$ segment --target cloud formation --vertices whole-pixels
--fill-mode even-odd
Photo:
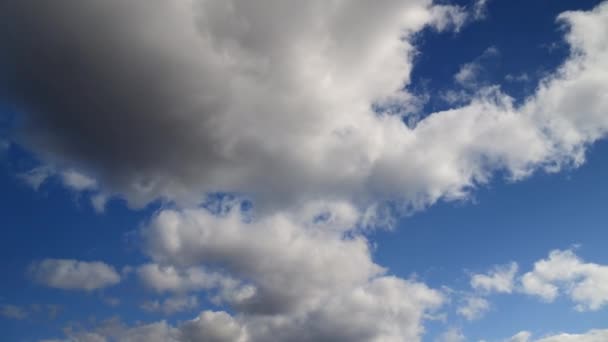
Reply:
[[[575,308],[579,311],[596,311],[608,305],[608,266],[594,263],[585,262],[571,250],[554,250],[549,253],[548,257],[537,261],[531,270],[522,274],[517,274],[519,266],[515,263],[502,266],[496,266],[487,274],[472,274],[471,279],[471,286],[478,296],[489,295],[495,293],[511,294],[516,292],[538,297],[546,302],[552,302],[561,295],[565,295],[576,304]],[[468,309],[475,307],[475,302],[471,303],[467,302],[461,309],[468,313]]]
[[[479,291],[489,293],[493,292],[502,293],[511,293],[514,287],[515,279],[518,269],[518,265],[515,263],[511,263],[503,266],[497,266],[487,274],[474,274],[471,278],[470,284],[473,289]]]
[[[319,203],[300,210],[292,210],[252,219],[247,211],[243,211],[238,202],[219,206],[225,209],[220,212],[203,208],[177,211],[170,209],[159,212],[141,232],[146,252],[155,263],[141,267],[138,272],[141,279],[157,290],[185,292],[206,288],[213,301],[230,305],[236,312],[234,316],[229,316],[248,336],[246,341],[265,341],[269,339],[296,341],[363,341],[384,340],[388,341],[417,340],[423,332],[422,321],[445,301],[443,294],[420,283],[387,275],[384,269],[372,261],[369,243],[357,228],[357,222],[362,219],[358,212],[344,203]],[[225,275],[205,272],[199,267],[220,267]]]
[[[66,184],[78,190],[100,191],[94,201],[99,210],[110,193],[122,196],[138,207],[160,198],[175,204],[160,210],[139,231],[149,263],[137,269],[138,278],[154,292],[185,296],[204,289],[219,306],[226,305],[230,310],[204,311],[194,320],[173,326],[164,321],[129,328],[119,324],[68,337],[78,340],[213,341],[263,342],[271,340],[301,342],[420,341],[424,320],[445,302],[444,295],[420,282],[396,277],[374,262],[364,229],[384,221],[374,205],[390,199],[405,209],[422,209],[440,199],[464,199],[473,188],[488,181],[500,170],[516,181],[538,170],[554,171],[584,162],[585,148],[608,132],[607,102],[608,44],[608,3],[588,12],[568,12],[560,15],[572,53],[556,73],[541,81],[536,92],[519,105],[497,86],[481,87],[466,105],[430,115],[408,127],[403,120],[420,106],[420,99],[407,92],[415,49],[411,38],[426,27],[457,28],[466,21],[459,7],[433,6],[430,0],[336,1],[266,1],[62,0],[42,3],[34,0],[11,0],[0,3],[0,11],[9,30],[0,30],[0,44],[6,47],[0,67],[0,82],[7,85],[1,99],[15,106],[23,116],[22,140],[60,175]],[[55,288],[92,290],[119,283],[120,276],[106,264],[52,259],[33,264],[29,271],[35,281]],[[515,267],[473,279],[474,289],[510,293]],[[200,205],[207,193],[240,194],[253,200],[253,210],[237,202],[219,202],[217,211]],[[590,310],[605,302],[590,297],[585,285],[577,296]],[[187,301],[166,306],[188,308]]]
[[[478,296],[469,296],[464,299],[464,303],[457,309],[457,313],[465,318],[470,321],[478,319],[485,315],[490,308],[490,304],[488,300],[482,297]]]
[[[517,180],[540,168],[554,170],[584,161],[584,147],[605,135],[607,127],[605,95],[606,48],[600,33],[605,30],[606,4],[590,12],[566,12],[559,20],[571,28],[566,36],[573,54],[555,74],[545,79],[523,105],[517,106],[497,88],[482,89],[466,106],[432,114],[411,128],[402,121],[418,100],[403,89],[408,84],[414,50],[410,37],[426,26],[443,27],[456,9],[430,7],[430,0],[386,1],[372,5],[361,2],[300,2],[196,1],[59,1],[43,5],[29,0],[4,2],[1,9],[13,30],[1,32],[0,39],[7,48],[1,67],[8,89],[3,98],[20,109],[25,119],[23,135],[32,148],[52,163],[79,169],[94,176],[108,192],[121,194],[138,206],[158,198],[199,201],[205,192],[226,191],[252,195],[259,207],[274,207],[318,197],[338,198],[366,203],[384,199],[399,199],[406,207],[421,208],[441,198],[463,198],[471,188],[487,182],[495,171],[502,170]]]
[[[113,267],[101,262],[87,262],[68,259],[46,259],[41,261],[32,263],[28,269],[28,275],[34,281],[42,285],[54,288],[69,290],[85,290],[89,291],[114,285],[120,282],[120,276]]]
[[[554,300],[562,293],[566,294],[576,305],[577,310],[583,311],[590,310],[598,310],[608,304],[608,266],[591,263],[586,263],[570,250],[561,251],[557,250],[550,252],[548,258],[535,262],[533,270],[524,274],[521,280],[523,293],[538,296],[543,299],[550,302]]]

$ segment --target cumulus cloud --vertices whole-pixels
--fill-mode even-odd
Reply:
[[[163,321],[151,324],[128,327],[118,322],[103,324],[92,331],[77,332],[67,330],[69,341],[127,341],[168,342],[211,341],[215,342],[286,341],[302,342],[325,341],[347,342],[360,341],[417,341],[421,332],[420,327],[412,323],[420,319],[415,311],[421,297],[419,291],[425,292],[429,290],[418,284],[410,284],[394,279],[385,278],[379,279],[368,287],[349,293],[339,294],[327,303],[327,307],[319,306],[316,310],[297,317],[279,316],[232,316],[225,312],[204,311],[196,319],[172,326]],[[417,299],[409,298],[406,294],[418,297]]]
[[[604,33],[608,28],[608,3],[588,12],[567,12],[559,17],[569,28],[566,38],[573,52],[556,73],[542,81],[537,90],[519,106],[496,85],[477,89],[467,105],[429,115],[410,127],[403,120],[420,101],[406,91],[415,51],[411,38],[425,27],[458,27],[462,22],[459,8],[433,6],[430,0],[337,1],[153,0],[61,0],[49,2],[22,0],[0,3],[7,30],[0,30],[0,42],[5,49],[0,67],[0,82],[7,85],[1,97],[18,108],[23,116],[22,142],[59,170],[74,170],[93,177],[103,195],[118,194],[137,207],[159,198],[176,202],[174,209],[161,209],[140,231],[150,264],[139,269],[138,275],[153,291],[185,293],[212,288],[222,293],[222,281],[209,280],[216,273],[235,280],[245,288],[229,300],[227,313],[206,311],[197,319],[174,327],[165,322],[87,332],[93,338],[157,341],[190,341],[194,335],[213,341],[419,341],[425,317],[445,301],[442,294],[417,281],[394,277],[372,260],[370,246],[361,228],[382,221],[378,210],[365,211],[387,199],[406,209],[421,209],[441,199],[464,199],[473,188],[488,181],[500,170],[516,181],[539,169],[551,171],[584,162],[584,147],[605,136],[607,129],[608,47]],[[120,278],[108,265],[53,260],[32,266],[34,278],[61,288],[97,288],[119,282]],[[218,192],[244,195],[255,203],[249,212],[237,205],[220,205],[220,211],[198,206],[205,194]],[[493,273],[477,282],[480,289],[507,291],[499,276]]]
[[[511,263],[503,266],[497,266],[487,274],[476,274],[472,275],[470,283],[473,289],[487,293],[497,292],[498,293],[511,293],[513,290],[515,282],[515,277],[518,270],[518,265],[515,263]]]
[[[519,275],[517,263],[494,267],[488,274],[472,274],[471,279],[471,286],[475,291],[475,296],[465,297],[465,304],[457,311],[466,317],[476,312],[475,308],[488,309],[480,302],[475,300],[494,293],[521,293],[541,298],[544,302],[553,302],[559,295],[565,295],[576,304],[575,309],[579,311],[596,311],[608,305],[608,266],[584,261],[571,250],[552,250],[546,259],[538,260],[530,271]]]
[[[444,301],[443,294],[420,283],[387,275],[384,269],[372,261],[369,243],[358,229],[360,220],[366,220],[365,216],[344,203],[323,202],[285,211],[252,217],[237,203],[219,204],[220,210],[204,208],[181,210],[168,209],[160,211],[141,231],[146,253],[155,263],[142,266],[137,272],[141,280],[156,291],[185,292],[201,289],[211,290],[211,300],[229,304],[236,312],[229,316],[247,335],[247,341],[287,340],[292,341],[321,341],[418,340],[423,332],[422,323],[427,315],[439,307]],[[203,270],[212,266],[222,270],[223,275]]]
[[[408,81],[414,49],[408,38],[426,25],[445,26],[460,18],[451,6],[431,7],[431,0],[387,1],[380,3],[310,1],[265,1],[254,5],[247,1],[90,1],[64,0],[42,5],[35,1],[8,1],[0,9],[12,30],[0,31],[0,39],[9,52],[0,67],[8,89],[3,98],[21,109],[26,120],[24,135],[34,150],[62,165],[74,165],[94,172],[106,187],[126,195],[136,205],[161,197],[180,198],[200,195],[206,191],[249,191],[259,195],[296,197],[299,192],[324,193],[327,187],[346,193],[354,182],[363,181],[384,141],[367,141],[367,132],[380,139],[382,129],[371,105],[409,108],[411,96],[401,90]],[[360,130],[372,122],[375,133]],[[398,124],[398,117],[387,121]],[[38,54],[47,58],[30,58]]]
[[[537,92],[517,108],[500,90],[482,92],[466,106],[432,114],[413,128],[402,124],[414,98],[402,89],[408,84],[414,50],[410,37],[424,27],[437,24],[442,12],[425,0],[367,2],[300,2],[196,1],[57,1],[43,5],[30,0],[5,2],[1,9],[13,30],[2,32],[0,38],[7,49],[2,63],[4,82],[8,85],[4,100],[17,104],[25,118],[23,140],[46,159],[93,174],[105,190],[126,196],[134,206],[159,198],[198,201],[204,192],[223,191],[246,193],[256,199],[257,207],[290,205],[299,200],[327,197],[364,202],[396,198],[409,207],[421,208],[441,198],[462,198],[470,188],[488,181],[495,170],[504,170],[517,180],[540,168],[556,170],[562,165],[583,162],[585,146],[606,135],[605,94],[606,50],[602,40],[607,6],[603,4],[589,12],[566,12],[559,19],[571,28],[566,37],[573,54],[555,74],[542,81]]]
[[[120,282],[120,276],[113,267],[101,262],[87,262],[68,259],[45,259],[39,262],[35,262],[30,265],[28,269],[28,275],[36,282],[42,285],[54,288],[69,290],[85,290],[89,291],[114,285]]]
[[[550,252],[549,257],[535,263],[533,270],[523,275],[521,282],[523,291],[528,294],[538,296],[547,301],[553,301],[560,293],[564,293],[575,303],[578,310],[598,310],[608,304],[608,266],[591,263],[586,263],[570,250],[561,251],[557,250]]]

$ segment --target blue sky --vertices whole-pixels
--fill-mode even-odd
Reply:
[[[608,63],[608,3],[601,1],[403,1],[378,1],[373,8],[355,1],[352,5],[247,3],[240,1],[198,3],[189,7],[172,2],[152,4],[93,1],[85,5],[62,0],[51,6],[28,1],[0,6],[8,25],[0,29],[0,223],[4,235],[0,241],[0,329],[3,341],[202,341],[239,342],[276,341],[583,342],[608,341],[608,253],[606,249],[608,146]]]

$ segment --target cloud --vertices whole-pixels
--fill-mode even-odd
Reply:
[[[341,159],[368,143],[360,127],[376,120],[370,105],[388,103],[408,108],[411,96],[401,90],[408,79],[414,49],[408,38],[427,25],[446,26],[460,17],[451,6],[431,7],[429,0],[336,3],[313,1],[304,3],[267,1],[252,6],[248,1],[130,1],[57,1],[40,8],[39,2],[27,1],[4,3],[0,9],[14,29],[0,31],[0,40],[10,52],[0,69],[11,71],[1,81],[9,87],[3,98],[23,108],[26,141],[36,152],[60,165],[75,165],[95,173],[106,188],[125,194],[136,205],[159,198],[186,198],[217,190],[251,192],[261,196],[292,196],[310,186],[310,192],[322,192],[327,187],[347,189],[351,182],[369,167],[375,153],[367,147],[352,159]],[[29,58],[34,50],[49,58]],[[100,30],[104,22],[113,22],[111,29]],[[69,67],[61,61],[80,60]],[[275,176],[268,178],[270,168]]]
[[[503,266],[497,266],[487,274],[476,274],[472,275],[470,283],[472,288],[475,290],[487,293],[497,292],[498,293],[511,293],[514,287],[515,279],[518,269],[518,265],[515,263],[511,263]]]
[[[605,4],[590,12],[569,12],[559,18],[572,28],[566,38],[575,52],[557,73],[544,80],[524,105],[514,107],[510,98],[498,90],[481,92],[469,105],[430,115],[415,127],[407,127],[402,120],[417,99],[402,89],[408,84],[415,49],[410,37],[429,25],[435,25],[448,14],[424,0],[330,3],[319,1],[275,4],[272,0],[253,6],[247,1],[130,1],[56,1],[41,8],[32,0],[2,4],[12,30],[0,32],[7,54],[0,68],[12,71],[1,81],[7,85],[6,101],[18,103],[24,114],[23,141],[44,158],[60,166],[93,175],[107,193],[124,195],[132,205],[143,205],[158,198],[197,203],[206,192],[226,191],[251,195],[258,208],[274,208],[316,198],[338,198],[365,204],[382,200],[397,200],[408,208],[423,208],[441,199],[464,198],[472,187],[488,182],[494,172],[503,171],[518,180],[540,168],[554,170],[583,161],[584,147],[605,135],[605,79],[598,77],[606,68],[605,43],[582,37],[601,37]],[[399,108],[398,114],[376,113],[373,108]],[[110,29],[102,29],[104,21],[114,23]],[[30,58],[42,54],[49,58]],[[79,13],[66,18],[64,13]]]
[[[535,342],[598,342],[605,341],[608,337],[608,330],[592,330],[584,334],[561,334],[540,339]]]
[[[518,267],[516,263],[494,267],[488,274],[472,274],[471,279],[471,286],[475,291],[475,296],[465,297],[465,305],[459,309],[459,313],[466,315],[475,313],[476,304],[482,309],[488,308],[476,300],[493,293],[505,293],[510,294],[516,292],[538,297],[547,302],[553,302],[559,295],[565,295],[576,304],[575,308],[579,311],[597,311],[608,304],[608,266],[585,262],[571,250],[552,250],[547,258],[536,261],[531,271],[518,275]]]
[[[271,214],[251,216],[238,202],[217,204],[221,210],[203,208],[183,210],[166,209],[159,212],[141,231],[145,252],[156,263],[142,266],[136,271],[142,281],[158,291],[186,292],[206,289],[212,300],[229,305],[235,312],[229,317],[247,332],[247,341],[287,340],[292,341],[367,341],[376,339],[417,341],[423,332],[422,323],[428,314],[440,307],[444,300],[442,293],[417,282],[386,275],[386,271],[372,261],[369,245],[356,223],[366,217],[344,203],[322,202]],[[222,276],[213,272],[204,271],[205,267],[214,267],[222,270]]]
[[[180,327],[180,338],[186,341],[194,341],[203,340],[211,342],[244,342],[248,340],[245,332],[241,326],[228,314],[224,312],[217,312],[205,311],[193,321],[187,322]]]
[[[161,266],[157,264],[148,264],[139,267],[136,272],[141,281],[148,287],[158,292],[170,291],[177,292],[183,292],[202,289],[209,289],[220,286],[230,286],[237,283],[235,280],[217,273],[213,273],[207,272],[203,269],[194,267],[183,269],[178,269],[173,266]]]
[[[526,73],[525,72],[523,73],[515,75],[513,74],[508,74],[505,76],[505,80],[509,82],[526,82],[530,81],[530,76]]]
[[[457,309],[457,313],[465,318],[470,321],[478,319],[482,317],[490,308],[490,303],[485,298],[476,296],[469,296],[464,299],[464,304]]]
[[[28,317],[28,313],[27,310],[26,310],[21,307],[15,305],[11,305],[9,304],[7,305],[0,305],[0,316],[6,318],[18,320],[22,320]]]
[[[89,177],[74,170],[66,170],[61,174],[64,185],[69,188],[79,191],[95,189],[98,186],[95,180]]]
[[[576,308],[581,311],[592,310],[598,310],[608,304],[608,266],[591,263],[586,263],[570,250],[553,250],[547,258],[536,262],[532,271],[525,273],[521,279],[522,289],[524,293],[537,296],[549,302],[553,301],[560,293],[564,293],[576,304]]]
[[[240,316],[234,317],[225,312],[204,311],[195,319],[173,326],[164,321],[131,327],[115,321],[104,324],[90,331],[66,331],[70,341],[104,341],[108,340],[129,341],[172,342],[205,341],[221,342],[286,341],[302,342],[325,341],[348,342],[379,340],[386,341],[417,341],[421,332],[419,327],[411,326],[412,320],[417,318],[403,312],[415,310],[412,306],[413,302],[398,290],[401,285],[393,279],[381,279],[376,284],[372,284],[370,288],[346,295],[340,294],[333,300],[328,302],[328,307],[319,306],[317,310],[293,320],[283,316]],[[412,289],[407,289],[405,293],[420,295]],[[381,304],[377,302],[376,294],[382,296]]]
[[[522,331],[505,340],[505,342],[529,342],[532,335],[533,334],[527,331]]]
[[[184,294],[200,290],[222,291],[222,285],[207,278],[217,273],[240,282],[248,289],[226,301],[227,311],[205,311],[195,320],[174,327],[163,321],[134,327],[116,326],[87,333],[90,338],[159,341],[187,341],[192,339],[260,341],[420,341],[424,320],[446,300],[442,293],[416,281],[396,277],[372,260],[371,249],[363,228],[379,222],[379,205],[388,199],[404,210],[422,209],[440,200],[465,199],[474,187],[487,183],[500,170],[512,180],[522,179],[539,169],[550,171],[583,163],[586,146],[605,136],[608,126],[606,94],[608,87],[608,46],[602,33],[608,28],[608,3],[590,12],[567,12],[559,17],[569,28],[566,38],[573,52],[555,74],[543,80],[536,91],[520,105],[494,85],[476,89],[469,104],[432,114],[410,127],[402,123],[419,101],[407,91],[415,48],[411,38],[425,27],[445,28],[460,25],[458,8],[437,7],[425,0],[367,2],[287,1],[177,1],[61,0],[42,4],[33,0],[0,3],[11,31],[0,29],[0,42],[5,48],[0,74],[8,92],[1,96],[23,110],[22,142],[59,170],[76,170],[84,175],[94,175],[101,193],[122,195],[135,207],[160,199],[176,203],[157,212],[139,232],[150,264],[139,269],[138,276],[154,291]],[[95,288],[117,283],[121,278],[106,264],[51,260],[39,273],[44,282],[62,288]],[[222,192],[250,198],[253,209],[237,204],[220,203],[218,210],[198,206],[207,194]],[[504,291],[500,276],[489,274],[477,287]]]
[[[490,0],[476,0],[473,6],[473,18],[477,20],[485,19],[487,15],[487,7]]]
[[[69,290],[86,290],[88,291],[103,288],[114,285],[120,282],[120,275],[116,272],[114,268],[102,262],[87,262],[68,259],[45,259],[39,262],[35,262],[30,265],[27,272],[33,281],[42,285],[54,288]]]
[[[435,341],[436,342],[462,342],[466,341],[466,338],[460,330],[455,328],[451,328],[445,332],[438,337]]]
[[[608,340],[608,330],[592,330],[588,332],[581,334],[559,334],[536,339],[531,338],[532,334],[526,331],[523,331],[515,335],[509,339],[505,340],[505,342],[600,342]]]
[[[71,169],[60,172],[54,167],[49,165],[40,166],[18,175],[21,179],[34,189],[37,190],[51,177],[59,177],[63,185],[68,188],[77,191],[94,190],[97,188],[97,184],[96,180],[75,170]]]
[[[462,65],[459,70],[454,76],[454,80],[462,86],[467,88],[474,89],[479,88],[481,80],[479,79],[486,70],[484,64],[490,59],[492,59],[499,55],[500,53],[497,48],[493,47],[489,47],[478,57],[472,62],[468,63]]]
[[[141,304],[141,308],[146,311],[151,312],[161,312],[166,315],[170,315],[178,312],[187,311],[191,311],[199,307],[199,302],[197,296],[178,296],[167,298],[161,301],[157,300],[153,301],[147,301]]]
[[[41,166],[28,171],[24,173],[19,174],[18,177],[35,190],[38,190],[42,185],[53,173],[50,167],[45,166]]]

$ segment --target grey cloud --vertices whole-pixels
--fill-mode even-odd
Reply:
[[[7,91],[3,97],[24,115],[23,141],[48,161],[65,168],[75,168],[95,177],[108,192],[126,196],[134,206],[159,198],[197,201],[207,191],[233,191],[249,193],[265,204],[325,195],[328,191],[344,198],[366,190],[368,180],[384,176],[373,172],[381,163],[377,150],[391,143],[369,141],[368,133],[379,139],[384,129],[375,121],[372,104],[386,101],[408,109],[413,97],[400,89],[408,82],[413,47],[407,38],[427,25],[446,27],[463,16],[459,9],[446,6],[431,9],[429,0],[329,3],[325,1],[296,2],[264,1],[253,4],[247,1],[86,1],[64,0],[44,3],[12,0],[1,4],[2,19],[11,30],[0,30],[0,42],[6,48],[0,69]],[[373,132],[362,129],[371,125]]]

